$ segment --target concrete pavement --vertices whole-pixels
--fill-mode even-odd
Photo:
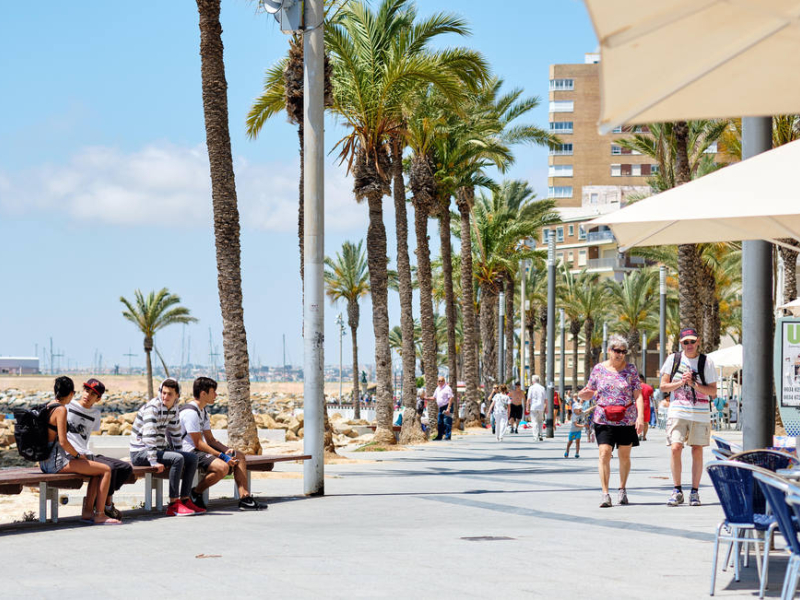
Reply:
[[[208,515],[180,519],[149,516],[128,520],[120,527],[87,527],[70,520],[54,525],[0,529],[3,587],[6,597],[47,598],[269,597],[296,598],[701,598],[708,595],[713,533],[722,511],[706,477],[700,491],[704,506],[669,508],[668,452],[662,431],[652,431],[648,442],[633,450],[633,470],[627,487],[631,504],[601,510],[595,445],[585,443],[579,459],[563,457],[567,428],[553,439],[535,444],[529,434],[509,435],[499,444],[489,432],[458,437],[397,452],[356,453],[351,456],[376,462],[326,466],[326,497],[303,498],[301,479],[254,480],[254,491],[271,504],[267,512],[242,513],[232,503],[213,505]],[[757,585],[753,567],[737,585],[728,572],[718,574],[717,597],[752,598]],[[779,594],[786,559],[777,553],[772,560],[770,596]],[[278,471],[302,471],[302,466],[279,464]],[[618,486],[616,459],[612,464],[612,489]],[[689,451],[684,469],[688,491]],[[220,492],[231,493],[225,481]],[[734,440],[741,434],[722,434]]]

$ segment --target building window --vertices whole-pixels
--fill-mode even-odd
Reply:
[[[559,242],[564,242],[564,230],[563,226],[560,226],[556,228],[556,241]]]
[[[557,263],[560,264],[564,262],[564,253],[562,252],[558,252],[556,256],[557,258]]]
[[[543,228],[542,231],[542,242],[545,244],[549,243],[548,242],[548,236],[550,232],[550,228]]]
[[[572,196],[573,190],[572,186],[549,186],[548,189],[548,198],[571,198]]]
[[[623,131],[623,130],[622,126],[616,126],[612,131],[612,133],[622,133]]]
[[[620,177],[622,173],[621,174],[621,169],[622,165],[618,164],[612,164],[611,167],[611,176],[614,177]]]
[[[573,251],[569,251],[568,254],[568,260],[570,263],[574,262],[574,255]]]
[[[598,204],[599,196],[597,193],[591,193],[590,196],[590,205],[594,205]]]
[[[550,132],[558,134],[571,134],[573,131],[573,122],[560,121],[554,122],[551,121],[549,124]]]
[[[651,165],[647,164],[642,164],[641,166],[640,164],[641,171],[641,175],[643,176],[647,176],[651,175]]]
[[[586,266],[587,260],[587,251],[582,249],[583,250],[579,250],[578,259],[578,266],[582,267]]]
[[[631,176],[632,174],[632,165],[630,164],[622,164],[621,167],[621,172],[622,176]]]
[[[611,144],[611,155],[641,155],[641,153],[635,150],[615,144]]]
[[[659,169],[659,165],[655,164],[651,164],[650,167],[651,174],[655,175],[659,173],[660,167]]]
[[[549,168],[548,177],[573,177],[573,165],[550,165]]]
[[[574,91],[574,79],[550,79],[549,82],[549,91]]]
[[[549,113],[569,113],[574,111],[574,101],[549,101]]]
[[[549,150],[549,154],[552,156],[569,155],[573,155],[573,144],[562,144],[558,146]]]
[[[623,150],[624,149],[620,146],[612,143],[611,148],[611,154],[614,155],[621,155]]]
[[[579,225],[579,240],[585,240],[586,238],[586,233],[585,229],[583,225]]]
[[[573,237],[574,235],[574,226],[575,225],[571,224],[568,227],[568,233],[569,237]]]
[[[642,174],[641,169],[641,165],[639,164],[633,164],[632,167],[631,165],[632,169],[631,175],[634,176],[641,176]]]

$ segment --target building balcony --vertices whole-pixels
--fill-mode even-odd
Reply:
[[[602,258],[598,259],[587,259],[585,269],[590,270],[608,269],[615,270],[625,268],[624,263],[617,258]]]
[[[605,230],[601,231],[589,232],[586,235],[586,241],[591,242],[613,241],[615,239],[611,230]]]

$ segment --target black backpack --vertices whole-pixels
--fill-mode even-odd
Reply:
[[[706,359],[706,355],[701,353],[698,356],[698,369],[697,373],[703,386],[707,385],[704,374]],[[677,372],[680,365],[682,353],[680,352],[673,353],[673,363],[670,375],[670,383]],[[692,387],[692,396],[694,401],[696,402],[696,392]]]
[[[15,421],[14,434],[18,452],[24,459],[37,462],[47,459],[50,453],[50,449],[48,440],[49,420],[52,410],[59,405],[46,403],[29,408],[18,408],[13,410]]]

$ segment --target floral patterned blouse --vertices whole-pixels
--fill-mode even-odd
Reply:
[[[597,406],[593,412],[593,420],[594,424],[630,426],[636,425],[637,409],[634,399],[636,391],[641,389],[641,383],[639,379],[638,371],[634,365],[629,363],[621,371],[617,372],[611,370],[600,363],[593,368],[587,384],[587,388],[596,390],[595,401]],[[622,420],[615,422],[607,421],[603,407],[610,405],[628,406]]]

